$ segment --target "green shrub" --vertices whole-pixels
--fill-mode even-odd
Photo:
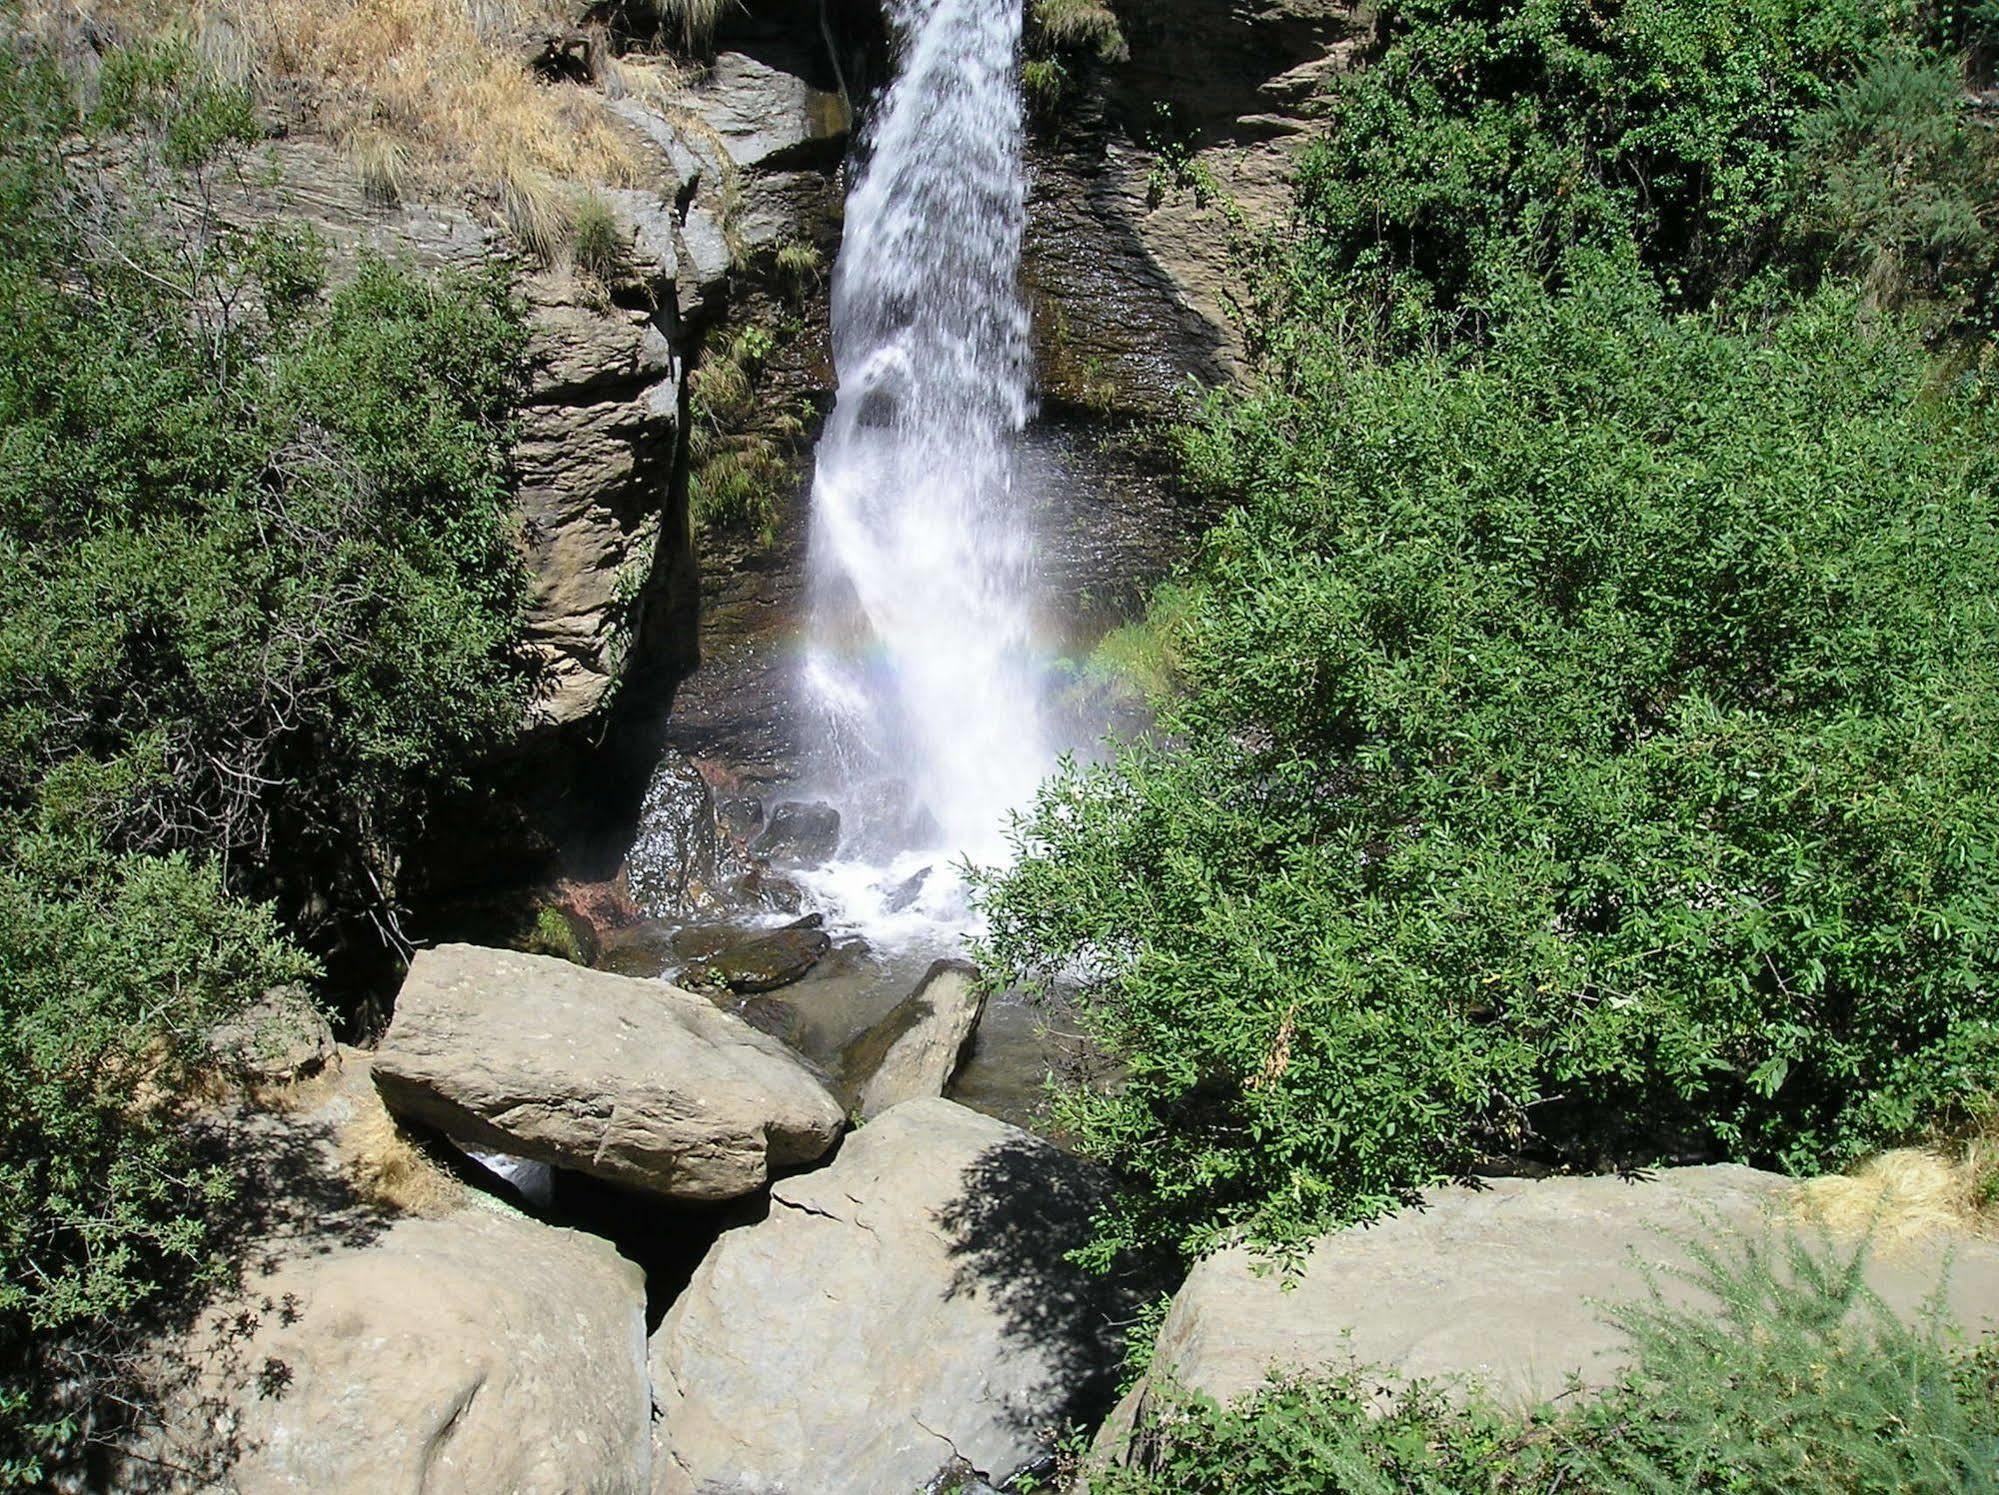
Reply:
[[[1101,0],[1034,0],[1029,9],[1029,19],[1037,41],[1057,50],[1092,56],[1101,61],[1118,62],[1129,58],[1129,49],[1114,11]]]
[[[98,99],[88,121],[94,129],[109,131],[147,131],[159,135],[168,165],[187,168],[205,162],[227,144],[254,141],[262,136],[248,89],[216,80],[182,42],[155,42],[112,50],[105,57],[98,79]]]
[[[752,323],[720,338],[691,376],[689,510],[697,529],[750,536],[759,544],[771,544],[786,501],[799,481],[792,462],[795,445],[807,428],[799,411],[769,397],[765,384],[766,363],[777,346],[771,329]]]
[[[1601,8],[1492,0],[1468,7],[1453,0],[1397,0],[1383,11],[1384,56],[1337,83],[1327,128],[1304,153],[1299,174],[1299,235],[1285,241],[1265,296],[1310,323],[1389,313],[1413,331],[1428,331],[1431,316],[1473,314],[1518,270],[1553,276],[1571,247],[1636,244],[1665,287],[1695,303],[1755,268],[1784,219],[1797,122],[1867,61],[1887,37],[1892,8],[1872,0],[1676,0]]]
[[[1801,1170],[1844,1160],[1999,1081],[1993,1002],[1999,886],[1989,829],[1999,811],[1999,550],[1987,496],[1995,476],[1990,393],[1976,378],[1935,385],[1921,350],[1893,324],[1861,325],[1852,296],[1827,292],[1764,330],[1663,311],[1649,279],[1622,261],[1571,262],[1562,296],[1516,289],[1487,350],[1373,360],[1346,349],[1247,401],[1218,397],[1182,441],[1191,476],[1240,507],[1210,535],[1178,636],[1179,694],[1162,702],[1164,737],[1053,780],[1019,830],[1020,861],[986,881],[989,965],[1003,976],[1078,978],[1082,1019],[1123,1065],[1120,1087],[1067,1094],[1059,1118],[1124,1177],[1125,1203],[1106,1218],[1098,1256],[1153,1244],[1196,1253],[1237,1228],[1278,1246],[1372,1211],[1485,1155],[1550,1155],[1583,1165],[1699,1152]]]
[[[1826,258],[1838,269],[1862,276],[1877,299],[1894,306],[1922,300],[1938,303],[1942,316],[1963,315],[1990,331],[1999,258],[1994,218],[1999,190],[1999,150],[1990,125],[1974,117],[1956,61],[1886,56],[1841,89],[1825,107],[1806,118],[1801,127],[1795,234],[1822,242]]]
[[[1955,1353],[1933,1323],[1906,1326],[1859,1288],[1854,1262],[1814,1254],[1794,1245],[1788,1251],[1709,1256],[1700,1277],[1721,1304],[1717,1315],[1668,1308],[1660,1298],[1617,1310],[1632,1342],[1634,1369],[1607,1390],[1521,1415],[1505,1412],[1476,1390],[1464,1399],[1432,1384],[1406,1389],[1383,1411],[1375,1393],[1387,1378],[1362,1371],[1324,1378],[1279,1378],[1233,1407],[1171,1394],[1139,1436],[1137,1468],[1093,1471],[1089,1488],[1100,1495],[1402,1495],[1546,1495],[1639,1495],[1643,1492],[1756,1492],[1760,1495],[1860,1495],[1889,1490],[1944,1495],[1999,1491],[1999,1363],[1990,1352]]]
[[[576,268],[604,282],[611,282],[628,261],[629,243],[608,202],[598,194],[590,193],[579,197],[572,210],[570,252]]]
[[[0,71],[0,1074],[0,1484],[45,1485],[123,1387],[121,1355],[153,1310],[206,1277],[222,1177],[198,1161],[185,1124],[207,1030],[270,986],[312,974],[302,947],[377,940],[396,923],[396,871],[434,799],[515,734],[533,682],[519,648],[526,581],[510,513],[508,449],[526,335],[499,278],[426,280],[374,260],[326,295],[323,251],[309,233],[274,227],[244,238],[149,209],[138,176],[118,195],[72,177],[73,100],[51,67],[9,52]],[[142,123],[172,160],[217,133],[177,113],[199,89],[178,69],[144,60],[107,67],[98,125]]]

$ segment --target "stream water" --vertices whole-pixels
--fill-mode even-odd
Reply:
[[[799,980],[736,1004],[745,1015],[836,1075],[851,1044],[912,991],[933,959],[964,954],[976,925],[963,868],[1003,861],[1009,814],[1025,807],[1061,752],[1094,746],[1105,719],[1077,706],[1067,663],[1164,563],[1141,548],[1171,542],[1157,493],[1082,428],[1031,424],[1030,318],[1019,287],[1028,184],[1018,72],[1022,0],[891,0],[899,68],[877,102],[854,162],[830,304],[837,393],[813,458],[800,646],[791,653],[780,608],[767,633],[794,668],[747,678],[784,683],[783,731],[799,749],[784,777],[751,781],[767,807],[786,799],[829,802],[841,813],[838,849],[813,865],[780,864],[832,938],[833,950]],[[1001,996],[990,1001],[953,1096],[1014,1121],[1032,1121],[1048,1072],[1068,1059],[1062,1013]],[[711,723],[742,712],[742,675],[725,675],[738,699],[689,698]]]
[[[815,456],[810,547],[810,636],[799,686],[817,729],[818,768],[848,827],[848,841],[874,858],[997,853],[1006,812],[1025,803],[1052,761],[1041,719],[1042,672],[1035,645],[1033,504],[1020,485],[1014,445],[1029,416],[1029,319],[1018,285],[1027,188],[1016,61],[1021,27],[1020,0],[894,0],[890,18],[903,47],[900,70],[880,101],[850,192],[830,300],[838,393]],[[869,880],[855,875],[848,896],[863,893]]]

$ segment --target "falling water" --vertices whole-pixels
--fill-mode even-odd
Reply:
[[[902,46],[901,71],[882,99],[866,161],[850,193],[831,298],[838,398],[816,453],[811,550],[813,614],[804,689],[825,729],[836,785],[854,805],[866,784],[900,780],[927,818],[932,844],[984,856],[994,848],[1007,811],[1024,803],[1048,764],[1030,639],[1032,539],[1015,477],[1013,442],[1029,417],[1028,318],[1016,284],[1025,212],[1021,105],[1016,78],[1021,0],[891,0],[891,18]]]

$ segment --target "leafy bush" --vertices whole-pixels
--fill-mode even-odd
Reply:
[[[793,462],[795,447],[807,427],[794,403],[772,399],[765,383],[766,365],[777,345],[772,330],[754,322],[718,338],[691,376],[688,507],[698,529],[744,535],[763,546],[773,542],[786,497],[798,484]]]
[[[1375,360],[1340,349],[1252,399],[1216,398],[1182,443],[1192,477],[1242,506],[1212,533],[1176,629],[1179,694],[1162,702],[1165,738],[1054,779],[1018,831],[1020,861],[986,881],[989,963],[1005,976],[1079,979],[1083,1020],[1125,1066],[1121,1087],[1065,1096],[1060,1117],[1127,1182],[1098,1250],[1160,1245],[1196,1253],[1237,1228],[1279,1245],[1379,1208],[1486,1155],[1531,1153],[1583,1164],[1715,1153],[1798,1170],[1846,1159],[1999,1080],[1993,998],[1999,883],[1989,828],[1999,810],[1999,548],[1987,496],[1995,476],[1990,394],[1978,378],[1935,384],[1922,351],[1893,324],[1861,325],[1852,296],[1828,291],[1764,330],[1671,313],[1628,260],[1572,260],[1561,296],[1515,288],[1488,350]]]
[[[1948,1495],[1999,1490],[1999,1361],[1990,1353],[1954,1354],[1933,1323],[1903,1324],[1859,1287],[1856,1265],[1794,1246],[1786,1252],[1709,1256],[1701,1277],[1721,1305],[1717,1315],[1670,1309],[1658,1298],[1618,1312],[1632,1342],[1634,1369],[1602,1393],[1523,1415],[1509,1414],[1476,1393],[1464,1404],[1434,1385],[1409,1388],[1383,1413],[1375,1407],[1380,1378],[1359,1372],[1335,1377],[1277,1379],[1233,1408],[1174,1395],[1140,1436],[1138,1468],[1093,1471],[1089,1487],[1103,1495],[1215,1495],[1238,1491],[1269,1495],[1511,1495],[1562,1490],[1588,1495],[1630,1495],[1667,1490],[1849,1495],[1890,1490]]]
[[[1283,242],[1266,296],[1305,322],[1352,320],[1366,304],[1422,331],[1434,315],[1473,312],[1515,272],[1554,275],[1572,247],[1635,244],[1669,290],[1696,302],[1754,267],[1785,219],[1797,122],[1864,64],[1887,39],[1891,8],[1874,0],[1685,0],[1603,7],[1548,5],[1515,0],[1398,0],[1383,11],[1384,54],[1334,88],[1327,130],[1305,151],[1299,175],[1299,234]]]
[[[531,683],[518,647],[525,578],[509,515],[507,450],[525,334],[498,279],[425,280],[375,261],[325,295],[323,254],[305,233],[229,236],[144,201],[139,170],[113,195],[76,174],[78,113],[59,76],[38,61],[8,53],[0,73],[0,834],[0,1477],[37,1486],[76,1451],[140,1312],[203,1278],[214,1204],[229,1182],[199,1163],[185,1123],[208,1029],[271,986],[312,974],[302,941],[322,947],[365,919],[393,927],[396,868],[435,796],[516,731]],[[136,134],[168,164],[194,164],[234,136],[213,126],[217,91],[147,56],[107,68],[98,123]]]
[[[1995,197],[1999,197],[1999,149],[1990,126],[1974,118],[1956,61],[1884,55],[1801,124],[1795,235],[1823,243],[1822,255],[1838,268],[1862,276],[1876,298],[1889,304],[1932,301],[1941,317],[1964,315],[1988,331],[1992,328],[1995,281],[1999,279],[1999,238],[1995,238]]]

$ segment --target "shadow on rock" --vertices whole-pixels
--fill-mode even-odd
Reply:
[[[1094,1425],[1114,1402],[1127,1328],[1145,1300],[1169,1285],[1162,1274],[1132,1271],[1097,1276],[1075,1265],[1068,1257],[1091,1241],[1093,1217],[1105,1198],[1107,1183],[1102,1171],[1036,1140],[1008,1141],[984,1151],[964,1173],[964,1194],[937,1216],[955,1264],[948,1296],[977,1295],[1000,1316],[1005,1337],[1035,1351],[1049,1368],[1048,1384],[1059,1396],[1034,1408],[1033,1422]]]

